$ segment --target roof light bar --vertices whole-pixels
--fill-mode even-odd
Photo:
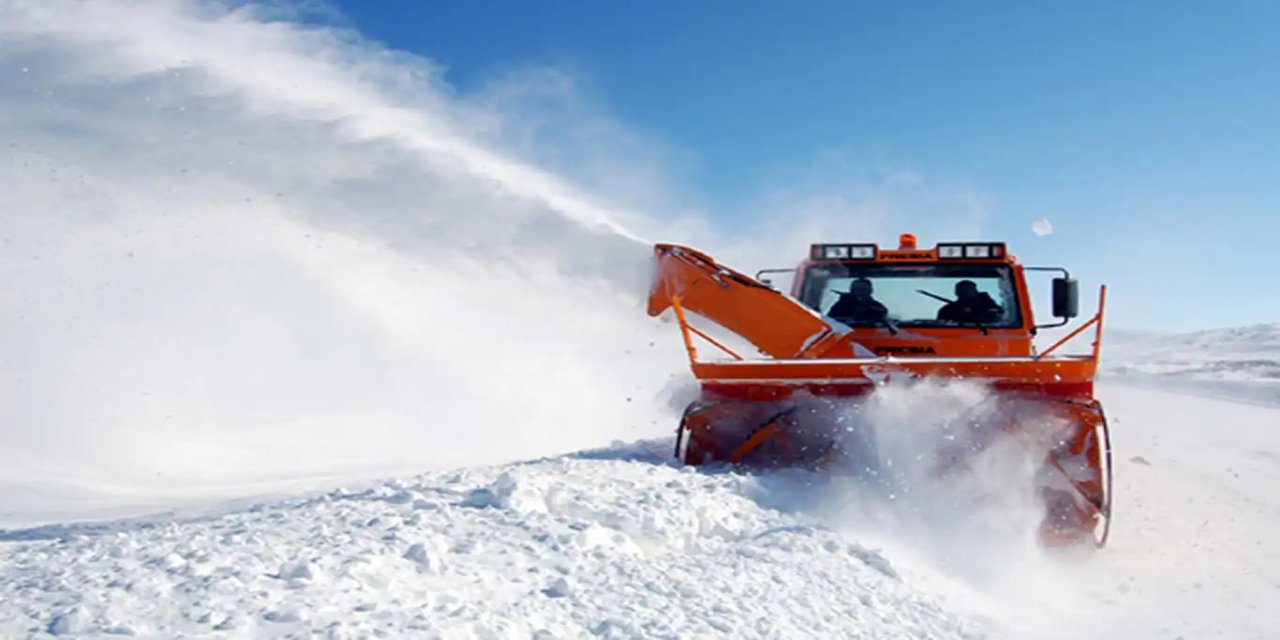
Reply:
[[[1005,257],[1005,245],[1001,243],[957,243],[953,244],[938,244],[937,253],[939,259],[1001,259]]]
[[[876,258],[878,249],[876,244],[816,244],[811,246],[811,258],[817,260],[846,260],[850,259],[861,260],[871,260]]]

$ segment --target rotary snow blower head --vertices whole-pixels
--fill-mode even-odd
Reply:
[[[677,430],[676,455],[687,464],[722,462],[749,466],[822,465],[839,456],[874,457],[874,451],[850,451],[860,446],[836,435],[836,419],[816,408],[824,403],[864,396],[892,381],[937,379],[973,381],[991,387],[999,397],[1038,407],[1067,428],[1055,435],[1035,488],[1046,510],[1039,533],[1046,544],[1068,544],[1090,539],[1099,547],[1106,543],[1111,513],[1110,445],[1105,415],[1093,392],[1098,363],[1106,288],[1101,287],[1098,312],[1045,350],[1037,351],[1032,341],[1039,329],[1066,326],[1078,313],[1078,287],[1064,268],[1022,266],[1000,242],[941,243],[932,248],[918,248],[915,236],[904,233],[896,250],[869,243],[815,244],[796,269],[768,269],[750,278],[691,248],[659,243],[647,312],[654,317],[672,309],[681,330],[701,396],[687,408]],[[1057,272],[1052,281],[1052,324],[1036,324],[1026,278],[1028,271]],[[1061,346],[1093,327],[1092,351],[1078,355],[1058,354]],[[726,330],[758,349],[754,357],[742,356],[711,334]],[[1004,413],[999,430],[1027,434],[1042,423]],[[794,272],[790,295],[774,289],[764,275]],[[699,356],[698,342],[712,345],[722,357],[707,360]]]

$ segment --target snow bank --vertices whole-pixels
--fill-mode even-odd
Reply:
[[[46,630],[104,634],[118,628],[142,635],[291,636],[365,637],[381,632],[422,637],[477,638],[790,637],[973,638],[982,627],[953,611],[946,600],[914,585],[882,555],[810,520],[760,505],[760,479],[723,473],[697,473],[666,464],[667,442],[652,448],[621,447],[523,464],[426,474],[410,479],[201,519],[126,522],[77,528],[53,527],[0,534],[11,541],[0,548],[0,635],[17,636]]]

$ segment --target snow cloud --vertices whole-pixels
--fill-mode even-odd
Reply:
[[[368,473],[530,456],[669,431],[667,411],[652,400],[680,363],[677,341],[644,319],[641,303],[649,248],[627,223],[642,219],[493,148],[494,112],[457,100],[427,61],[385,50],[338,29],[285,21],[277,9],[198,2],[52,2],[0,2],[0,183],[0,224],[6,249],[0,257],[0,356],[8,371],[0,414],[0,481],[5,496],[36,498],[56,481],[130,496],[247,484],[317,474]]]
[[[834,424],[844,428],[837,440],[841,453],[830,472],[812,476],[807,473],[782,474],[764,481],[768,499],[786,508],[804,510],[861,539],[891,548],[895,557],[912,557],[922,565],[946,568],[948,572],[989,588],[1006,589],[1012,576],[1037,564],[1042,554],[1036,535],[1045,512],[1037,489],[1055,479],[1043,468],[1046,457],[1069,427],[1042,407],[994,394],[989,387],[975,381],[890,381],[863,398],[824,402],[822,411],[834,414]],[[1010,421],[1023,427],[1017,431],[1006,430]]]

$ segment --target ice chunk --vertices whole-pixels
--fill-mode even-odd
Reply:
[[[564,577],[559,577],[548,587],[542,591],[547,596],[553,598],[559,598],[568,596],[572,591],[572,586],[568,580]]]
[[[73,635],[83,633],[87,630],[87,625],[85,613],[80,607],[76,607],[53,617],[47,629],[51,635]]]
[[[280,579],[294,581],[301,581],[312,580],[316,578],[316,573],[311,565],[305,558],[292,561],[282,563],[278,571],[277,575]]]
[[[267,621],[282,624],[300,623],[303,619],[299,612],[291,610],[269,610],[262,615],[263,619]]]
[[[402,557],[412,562],[418,566],[420,572],[439,572],[443,567],[443,552],[437,544],[415,543],[406,550]]]

